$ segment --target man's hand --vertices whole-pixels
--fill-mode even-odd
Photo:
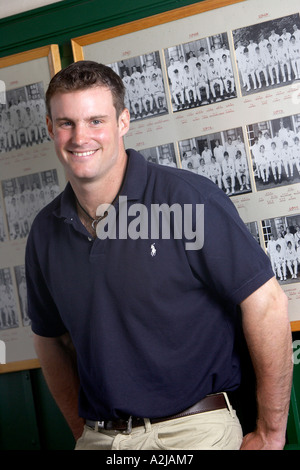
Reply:
[[[273,435],[272,433],[264,435],[257,430],[253,432],[246,435],[243,440],[240,450],[283,450],[285,443],[285,438],[282,438],[282,436]]]

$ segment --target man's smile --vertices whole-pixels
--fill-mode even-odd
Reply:
[[[96,150],[93,150],[81,152],[70,151],[74,156],[79,157],[85,157],[90,156],[97,152],[98,149],[94,149]]]

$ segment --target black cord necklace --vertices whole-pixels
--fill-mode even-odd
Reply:
[[[80,203],[75,195],[76,199],[76,200],[79,206],[82,210],[89,218],[92,222],[91,225],[94,231],[96,231],[96,225],[102,220],[107,217],[108,213],[108,210],[105,211],[103,215],[96,218],[93,218],[84,208]]]

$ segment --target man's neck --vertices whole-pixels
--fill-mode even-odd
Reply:
[[[113,172],[109,172],[107,175],[103,175],[103,177],[94,181],[90,181],[74,180],[70,181],[72,187],[76,197],[82,207],[95,219],[97,208],[102,204],[112,204],[117,198],[121,190],[127,167],[127,162],[128,158],[125,152],[125,156],[121,161]]]

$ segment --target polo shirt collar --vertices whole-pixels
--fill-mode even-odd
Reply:
[[[119,195],[126,196],[128,201],[131,200],[139,200],[144,192],[147,180],[147,163],[143,156],[134,150],[129,148],[126,152],[128,156],[128,163],[122,187]],[[68,183],[61,197],[61,203],[53,212],[55,216],[66,218],[71,218],[76,214],[75,197],[71,184]]]
[[[121,190],[119,195],[127,196],[127,200],[139,200],[143,194],[146,186],[147,178],[147,163],[144,157],[139,153],[132,149],[128,149],[126,152],[128,156],[128,161],[127,168]]]

